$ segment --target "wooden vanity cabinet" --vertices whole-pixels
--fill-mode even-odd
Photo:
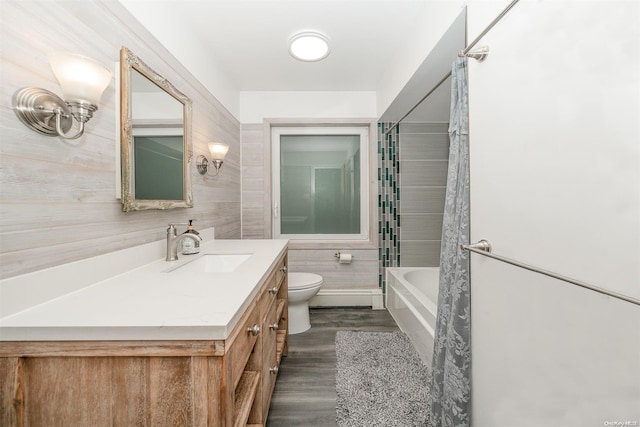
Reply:
[[[281,358],[286,355],[288,330],[287,315],[287,257],[284,253],[230,335],[226,340],[202,341],[136,341],[0,342],[0,426],[38,427],[109,426],[210,426],[264,426]]]
[[[286,272],[288,266],[283,261],[276,269],[267,282],[266,292],[262,294],[259,305],[261,309],[261,319],[264,326],[264,330],[259,341],[255,347],[253,356],[248,365],[249,370],[261,372],[261,385],[249,418],[249,425],[260,425],[262,420],[266,420],[274,387],[282,356],[287,354],[288,321],[287,316],[288,312],[287,307],[288,284]]]

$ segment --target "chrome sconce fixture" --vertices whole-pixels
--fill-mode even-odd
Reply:
[[[226,144],[217,142],[208,143],[208,147],[212,158],[211,162],[216,171],[213,175],[216,176],[218,175],[224,161],[226,155],[230,147]],[[205,175],[209,168],[209,162],[207,158],[203,155],[199,155],[196,160],[197,170],[201,175]]]
[[[96,110],[102,94],[111,81],[112,71],[93,59],[79,55],[57,52],[48,55],[50,65],[60,85],[65,100],[53,93],[42,88],[30,87],[19,89],[13,96],[13,108],[18,118],[29,128],[41,134],[52,136],[59,136],[65,139],[78,139],[84,132],[85,123],[90,120]],[[73,119],[79,123],[77,132],[73,135],[67,135],[73,125]]]

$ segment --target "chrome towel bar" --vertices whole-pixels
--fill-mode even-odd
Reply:
[[[461,245],[461,249],[476,253],[522,268],[573,284],[583,288],[587,289],[615,298],[632,303],[636,305],[640,305],[640,300],[624,295],[601,288],[591,285],[581,281],[564,276],[508,258],[499,255],[493,254],[491,245],[488,241],[483,239],[476,243],[467,245]]]

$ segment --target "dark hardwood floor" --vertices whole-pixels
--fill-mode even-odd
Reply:
[[[289,355],[282,359],[267,422],[267,427],[311,427],[336,426],[336,401],[335,378],[336,361],[335,348],[335,335],[338,330],[391,331],[398,330],[398,326],[386,310],[372,310],[368,308],[314,308],[310,310],[311,329],[303,333],[289,336]]]

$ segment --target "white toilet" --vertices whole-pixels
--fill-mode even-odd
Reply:
[[[309,308],[308,304],[310,299],[317,294],[323,282],[323,277],[317,274],[296,272],[288,273],[288,316],[289,334],[296,334],[304,332],[311,328],[309,317]]]

